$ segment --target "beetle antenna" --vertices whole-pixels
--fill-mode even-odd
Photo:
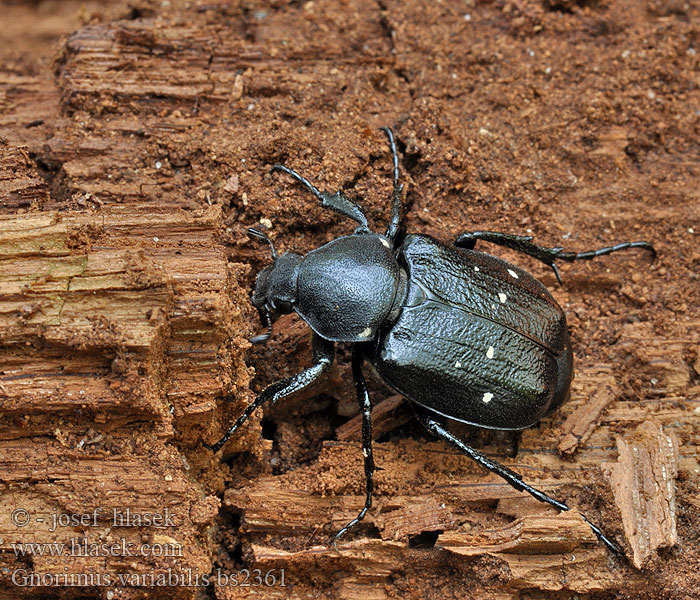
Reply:
[[[382,127],[381,130],[385,132],[389,141],[393,164],[393,189],[391,211],[391,220],[386,231],[386,237],[394,241],[399,231],[401,223],[401,194],[403,187],[399,182],[399,174],[398,157],[395,140],[392,130],[388,127]]]
[[[270,173],[277,171],[283,172],[293,177],[307,188],[320,201],[322,206],[330,209],[352,219],[360,224],[360,228],[366,233],[368,229],[367,219],[362,210],[356,203],[349,199],[339,190],[333,194],[326,192],[322,192],[304,177],[295,171],[281,164],[276,164],[271,168]]]
[[[248,228],[247,232],[250,237],[264,240],[268,243],[270,247],[273,260],[277,260],[278,254],[274,247],[272,240],[264,233],[254,228]]]
[[[267,329],[265,333],[255,336],[249,340],[253,344],[263,344],[267,342],[272,335],[272,325],[270,311],[266,308],[258,309],[261,321],[265,325]]]
[[[397,154],[395,141],[394,137],[393,132],[390,127],[381,127],[380,130],[384,131],[388,138],[390,145],[390,149],[392,154],[393,168],[393,175],[395,187],[398,184],[399,174],[398,156]]]

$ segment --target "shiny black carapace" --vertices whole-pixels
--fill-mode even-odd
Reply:
[[[473,449],[447,431],[438,418],[443,417],[486,428],[518,431],[531,426],[558,407],[568,395],[572,374],[572,353],[564,313],[543,284],[515,265],[473,249],[479,239],[523,252],[551,266],[560,281],[554,260],[572,261],[591,258],[634,246],[655,253],[649,242],[628,242],[593,251],[576,253],[534,245],[531,237],[481,231],[461,234],[451,247],[426,235],[400,235],[401,191],[396,147],[392,131],[385,127],[393,158],[393,190],[391,220],[384,235],[371,232],[362,209],[339,191],[334,194],[322,192],[295,171],[278,164],[271,169],[292,175],[327,207],[359,223],[353,234],[337,238],[304,256],[289,252],[279,257],[267,235],[250,228],[249,235],[266,240],[272,249],[273,264],[259,272],[252,301],[268,331],[252,339],[256,343],[266,342],[271,335],[271,314],[297,312],[313,331],[313,365],[301,373],[268,386],[211,449],[217,452],[260,405],[273,403],[311,384],[333,364],[335,342],[352,343],[352,369],[363,420],[362,443],[366,481],[366,502],[357,517],[335,535],[334,542],[364,517],[372,502],[374,464],[372,450],[371,404],[361,369],[366,358],[386,382],[412,402],[417,416],[427,429],[508,482],[511,486],[561,510],[570,510],[567,505],[524,483],[518,474]],[[613,551],[620,552],[616,545],[582,514],[600,540]]]

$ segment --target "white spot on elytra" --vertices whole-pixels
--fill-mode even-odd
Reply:
[[[507,299],[507,298],[506,294],[501,292],[501,293],[498,294],[500,302],[503,303],[505,303]]]
[[[359,337],[364,338],[366,338],[370,336],[371,334],[371,329],[372,328],[368,327],[362,331],[359,335]]]
[[[492,359],[494,356],[494,347],[492,346],[490,346],[487,351],[486,354],[487,358]]]
[[[381,238],[380,239],[381,242],[385,247],[390,248],[391,248],[391,246],[387,239]]]
[[[484,393],[484,394],[482,399],[484,403],[486,403],[490,402],[493,398],[493,394],[489,392]]]
[[[475,272],[479,272],[480,270],[478,266],[474,266],[474,270]]]
[[[508,272],[513,278],[518,279],[519,277],[517,273],[511,269],[508,269]]]
[[[362,451],[364,457],[367,458],[369,455],[368,450],[365,448],[363,448]]]
[[[461,367],[461,363],[460,361],[456,361],[454,366],[457,368],[460,368]]]

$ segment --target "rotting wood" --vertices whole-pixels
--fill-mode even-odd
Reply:
[[[236,295],[234,274],[214,240],[220,226],[220,211],[214,207],[188,212],[176,208],[129,205],[109,207],[94,211],[50,211],[0,215],[0,448],[0,582],[8,589],[16,589],[11,578],[47,574],[62,576],[67,585],[89,572],[84,589],[100,589],[123,573],[141,581],[167,574],[169,561],[175,560],[174,575],[209,573],[212,564],[207,531],[218,512],[218,498],[204,495],[187,471],[204,469],[212,458],[200,446],[203,435],[216,436],[216,397],[229,390],[245,404],[247,385],[237,391],[230,379],[247,382],[247,368],[222,348],[226,338],[245,348],[240,310],[232,305],[227,289]],[[126,514],[170,516],[169,524],[161,528],[131,523],[124,527],[114,527],[113,513]],[[54,517],[89,514],[94,517],[81,531],[72,526],[51,527]],[[18,543],[60,546],[62,554],[14,554]],[[190,595],[186,585],[157,587],[169,597]],[[21,528],[9,518],[15,510],[26,510],[31,521]],[[166,554],[147,557],[139,554],[146,546],[160,548]],[[175,437],[183,453],[167,443]]]
[[[452,552],[466,556],[477,556],[488,553],[533,554],[567,554],[582,546],[596,544],[596,537],[579,514],[569,511],[555,515],[531,515],[517,520],[501,528],[486,531],[456,532],[449,532],[441,535],[436,542],[438,546]]]
[[[648,322],[625,324],[621,329],[618,347],[635,357],[640,367],[635,373],[637,377],[642,377],[651,382],[654,394],[664,398],[684,392],[691,383],[691,374],[690,367],[684,359],[690,345],[700,343],[700,320],[688,321],[681,327],[675,327],[661,339],[654,335],[652,324]]]
[[[474,597],[519,598],[519,590],[536,589],[555,592],[569,590],[583,594],[599,592],[614,585],[615,574],[606,569],[599,569],[602,549],[581,546],[572,537],[570,545],[572,552],[546,554],[497,552],[487,555],[498,567],[498,571],[510,579],[509,592],[503,589],[485,593],[478,575],[479,565],[484,555],[480,553],[461,553],[471,536],[458,533],[442,534],[438,540],[439,553],[424,557],[428,564],[436,560],[436,569],[443,563],[437,555],[452,555],[457,559],[450,562],[450,577],[463,586],[463,592],[476,592]],[[303,590],[308,581],[295,579],[295,572],[314,571],[316,581],[327,583],[328,577],[339,577],[338,583],[351,584],[343,598],[358,600],[381,592],[381,583],[402,577],[405,571],[415,571],[414,562],[419,552],[400,543],[367,539],[343,542],[341,553],[320,545],[312,545],[300,550],[290,551],[259,543],[251,544],[251,556],[263,569],[287,565],[290,579],[295,585],[289,592],[291,598],[304,597],[300,591],[295,594],[295,588]],[[579,532],[585,535],[580,518],[562,515],[562,520],[569,521],[569,531],[573,536]],[[631,574],[626,583],[628,589],[637,590],[643,589],[645,581],[641,574]],[[533,519],[531,524],[521,523],[520,527],[532,531],[551,531],[541,519]]]
[[[604,568],[608,554],[576,511],[559,514],[517,491],[498,478],[477,468],[470,474],[472,462],[436,441],[423,446],[407,442],[405,447],[412,458],[422,453],[421,465],[410,462],[401,449],[388,444],[375,444],[375,460],[386,472],[394,474],[387,480],[379,470],[375,477],[377,493],[373,507],[359,528],[359,533],[378,528],[381,540],[361,537],[339,541],[342,552],[339,557],[328,543],[331,535],[356,515],[363,502],[361,456],[356,443],[327,443],[318,463],[296,471],[294,481],[308,483],[304,490],[290,487],[291,479],[287,476],[258,478],[252,486],[226,490],[223,505],[242,515],[242,531],[254,549],[265,547],[265,560],[286,556],[290,564],[312,560],[323,562],[337,560],[351,568],[353,552],[363,547],[381,565],[380,554],[397,552],[395,544],[427,532],[441,533],[436,546],[453,553],[476,558],[485,554],[493,555],[509,564],[517,574],[510,581],[514,587],[534,585],[543,589],[589,592],[614,586],[616,578]],[[555,480],[536,477],[528,470],[530,481],[556,496],[556,490],[578,482],[574,473],[559,472]],[[442,470],[452,472],[456,480],[452,485],[438,484],[429,491],[410,482],[422,481],[424,476]],[[494,527],[492,519],[515,513],[517,519]],[[572,580],[562,584],[561,568],[571,569]],[[585,579],[582,574],[587,570],[600,570],[600,576]],[[520,500],[521,506],[509,503],[500,510],[505,497]],[[341,489],[350,482],[356,493],[350,496]],[[276,544],[293,550],[277,551],[272,548]],[[411,487],[420,494],[405,494]],[[394,492],[392,483],[402,491]],[[266,562],[256,553],[256,560]]]
[[[389,498],[382,504],[382,512],[375,516],[374,521],[383,540],[393,540],[406,539],[427,532],[436,532],[455,529],[455,522],[454,517],[444,502],[439,504],[436,498],[409,497],[396,499]]]
[[[404,401],[403,397],[399,395],[394,395],[387,398],[372,408],[372,424],[373,426],[372,435],[375,440],[383,434],[392,430],[408,422],[412,417],[410,411],[400,409]],[[353,439],[361,440],[362,420],[362,415],[356,415],[354,418],[337,428],[336,433],[337,439],[341,441]]]
[[[0,207],[13,210],[28,208],[33,205],[44,205],[49,197],[49,190],[44,179],[40,177],[34,164],[28,155],[26,147],[12,147],[0,143]]]
[[[110,434],[94,445],[86,445],[79,434],[59,431],[61,424],[57,419],[55,436],[37,437],[29,447],[25,438],[0,441],[0,471],[2,475],[0,509],[0,584],[5,592],[22,587],[42,597],[47,585],[31,585],[33,575],[45,577],[37,581],[54,581],[58,589],[74,587],[83,578],[85,590],[108,589],[118,582],[118,574],[147,578],[155,574],[166,574],[169,563],[176,577],[186,575],[188,569],[198,573],[208,573],[211,568],[208,537],[201,534],[201,527],[211,523],[218,510],[218,499],[201,495],[182,468],[182,457],[176,449],[160,440],[153,445],[147,426],[127,437]],[[161,515],[163,527],[136,526],[134,519],[147,515]],[[19,547],[32,544],[50,545],[44,552],[28,549],[24,555]],[[13,520],[18,511],[27,511],[27,523],[20,527]],[[87,526],[65,525],[72,518],[88,516]],[[186,588],[176,586],[168,590],[167,597]]]
[[[79,406],[112,422],[111,416],[154,419],[154,423],[169,423],[165,403],[149,385],[167,373],[168,397],[177,412],[200,399],[212,400],[230,380],[225,370],[220,370],[219,347],[226,337],[218,322],[220,310],[228,310],[230,320],[240,316],[240,311],[226,306],[229,301],[218,296],[230,279],[220,249],[196,247],[216,234],[218,210],[211,208],[184,218],[177,208],[155,212],[151,207],[117,207],[100,211],[98,220],[92,213],[38,213],[0,217],[0,258],[3,263],[0,329],[7,351],[1,356],[5,414],[33,415],[19,435],[43,432],[30,423],[55,413],[70,411]],[[187,260],[182,260],[181,235],[188,236]],[[136,370],[145,363],[151,377],[136,377]],[[4,437],[13,435],[11,427],[1,432]],[[239,334],[231,324],[228,335]],[[215,405],[209,404],[210,419]]]
[[[589,438],[597,424],[602,413],[616,398],[615,391],[616,387],[614,378],[610,376],[603,378],[595,376],[592,380],[593,386],[590,385],[591,380],[584,376],[578,375],[572,386],[572,395],[583,396],[584,400],[576,410],[570,414],[562,425],[562,435],[558,445],[559,451],[563,454],[571,454],[583,443]]]
[[[659,548],[673,547],[677,540],[677,514],[675,487],[675,480],[678,470],[678,442],[673,432],[666,433],[659,425],[646,420],[628,436],[617,438],[619,457],[617,462],[608,466],[608,474],[614,493],[616,503],[620,510],[626,537],[632,547],[634,565],[640,569]]]

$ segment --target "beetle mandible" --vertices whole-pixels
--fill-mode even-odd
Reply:
[[[398,155],[392,130],[382,127],[389,141],[393,162],[393,189],[390,221],[384,235],[372,232],[361,208],[341,192],[321,192],[302,175],[278,163],[271,170],[290,174],[319,200],[322,205],[359,223],[353,234],[336,238],[304,256],[291,252],[278,256],[268,236],[252,227],[247,233],[270,244],[273,263],[259,272],[252,300],[267,331],[250,340],[262,344],[272,336],[272,315],[297,312],[312,330],[313,365],[300,373],[267,386],[216,444],[205,446],[217,452],[256,409],[305,388],[329,370],[334,358],[334,343],[352,343],[352,371],[361,412],[366,498],[360,513],[334,536],[334,543],[365,516],[372,504],[374,464],[372,449],[371,403],[361,368],[367,359],[382,379],[410,401],[419,420],[430,431],[518,489],[564,512],[570,507],[525,483],[519,474],[482,454],[450,433],[438,419],[442,417],[485,428],[516,431],[530,427],[557,408],[568,397],[573,371],[573,357],[564,313],[544,285],[522,269],[503,260],[474,250],[477,240],[487,241],[527,254],[550,266],[561,284],[555,260],[572,261],[589,259],[627,248],[642,248],[656,255],[649,241],[627,242],[579,254],[533,244],[532,237],[485,231],[463,233],[451,247],[423,234],[402,235]],[[616,554],[622,551],[581,513],[599,539]]]

